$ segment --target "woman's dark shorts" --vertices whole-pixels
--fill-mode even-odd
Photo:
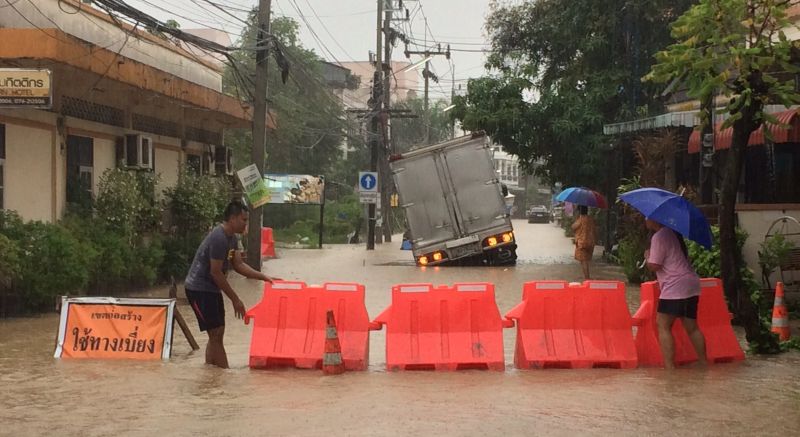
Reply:
[[[197,318],[200,331],[205,331],[221,327],[225,325],[225,315],[224,304],[221,292],[216,292],[196,291],[186,289],[186,295],[191,306]]]
[[[699,295],[682,299],[659,299],[658,308],[658,313],[661,313],[683,318],[696,319],[699,299]]]

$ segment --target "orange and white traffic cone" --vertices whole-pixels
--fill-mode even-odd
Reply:
[[[771,332],[778,334],[780,341],[787,341],[790,337],[790,330],[788,316],[788,311],[784,301],[784,286],[782,282],[778,282],[776,285],[775,299],[774,303],[772,319],[772,325]]]
[[[341,346],[338,337],[333,311],[329,310],[326,317],[327,321],[325,346],[322,366],[324,374],[331,375],[345,373],[345,368],[341,352]]]

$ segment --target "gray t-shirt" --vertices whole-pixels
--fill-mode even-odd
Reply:
[[[223,260],[222,272],[226,275],[233,260],[234,254],[237,247],[237,240],[235,236],[227,236],[224,231],[222,226],[220,225],[214,228],[205,238],[199,247],[196,253],[189,271],[185,280],[185,288],[189,290],[213,292],[220,293],[221,291],[214,281],[210,271],[210,260]]]

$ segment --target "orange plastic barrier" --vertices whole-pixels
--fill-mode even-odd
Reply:
[[[517,323],[517,335],[514,362],[516,367],[521,369],[536,368],[583,368],[602,367],[627,369],[637,367],[637,359],[631,327],[632,321],[625,299],[625,285],[620,281],[586,281],[580,284],[569,284],[563,281],[532,281],[524,284],[522,302],[504,316]]]
[[[276,257],[274,246],[273,232],[272,228],[266,227],[262,227],[261,238],[261,252],[262,256],[272,258]]]
[[[495,301],[494,285],[490,283],[456,283],[452,287],[442,286],[435,288],[430,284],[407,284],[395,285],[392,289],[392,303],[373,322],[373,329],[381,329],[382,325],[387,325],[386,344],[387,370],[445,370],[478,369],[505,370],[502,329],[513,325],[502,320]]]
[[[707,359],[710,364],[743,360],[744,354],[730,324],[731,317],[723,293],[721,281],[715,278],[701,279],[701,293],[698,305],[698,325],[705,338]],[[659,345],[656,321],[657,308],[660,290],[656,281],[641,284],[640,306],[633,318],[637,327],[636,346],[640,364],[644,366],[663,366],[663,358]],[[681,365],[697,361],[697,355],[680,321],[676,320],[672,332],[675,342],[675,365]]]
[[[325,351],[326,329],[326,313],[329,309],[334,312],[343,361],[347,370],[364,370],[368,367],[369,347],[369,330],[370,324],[364,301],[364,285],[352,283],[326,283],[321,286],[307,286],[304,282],[288,282],[265,283],[262,300],[245,314],[245,323],[255,320],[251,341],[249,364],[251,368],[293,367],[304,368],[321,368]]]

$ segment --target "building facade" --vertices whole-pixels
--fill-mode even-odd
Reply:
[[[225,129],[250,126],[252,110],[239,100],[222,93],[222,65],[214,59],[161,37],[119,22],[106,13],[74,0],[27,0],[4,9],[0,17],[0,69],[47,69],[51,76],[52,104],[47,108],[3,107],[0,113],[0,207],[20,212],[23,219],[55,221],[62,217],[68,203],[83,195],[96,195],[98,182],[106,170],[121,165],[143,171],[152,171],[160,176],[159,192],[176,183],[180,166],[185,164],[204,172],[220,174],[233,172],[232,153],[222,146]]]

